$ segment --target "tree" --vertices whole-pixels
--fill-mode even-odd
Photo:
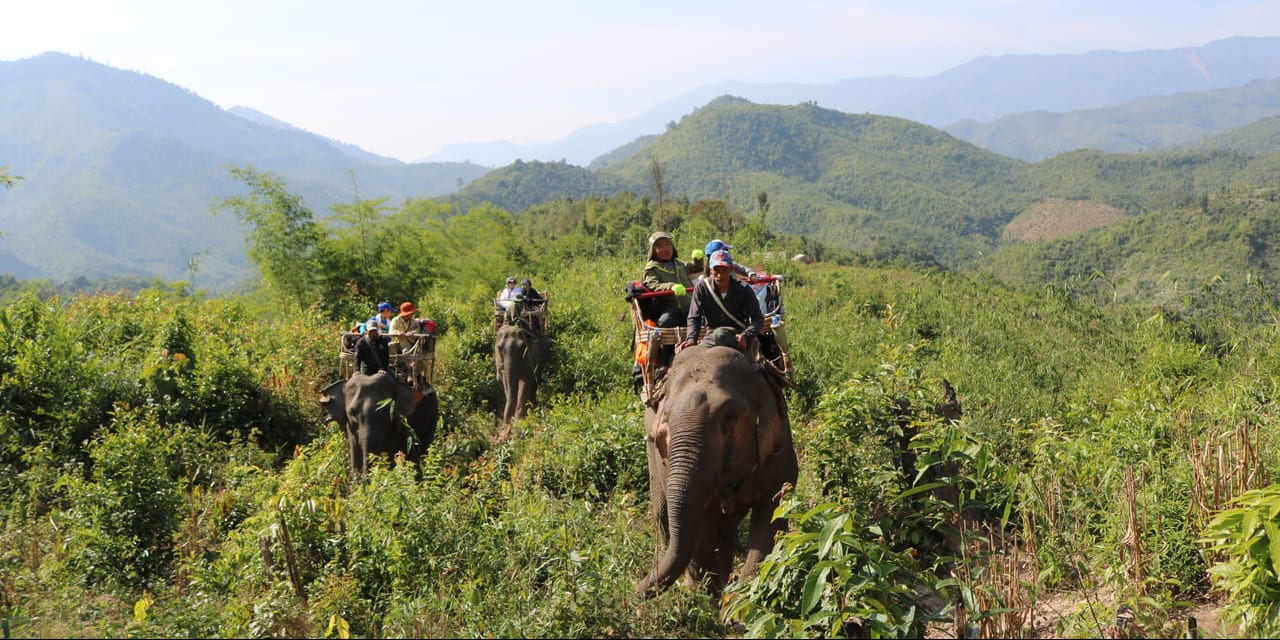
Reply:
[[[365,274],[373,271],[379,252],[370,236],[374,225],[388,209],[385,205],[387,198],[367,200],[361,198],[358,183],[354,171],[349,171],[353,187],[354,198],[352,203],[335,205],[331,208],[335,214],[334,219],[349,223],[356,230],[361,261],[359,267]]]
[[[21,176],[16,176],[9,174],[7,165],[0,166],[0,186],[3,186],[7,189],[12,189],[19,182],[23,179]]]
[[[325,237],[300,197],[287,192],[283,180],[270,172],[260,172],[250,167],[243,168],[231,167],[229,172],[250,187],[250,195],[230,197],[214,201],[214,211],[231,210],[247,225],[248,254],[262,273],[265,282],[300,308],[307,307],[314,299],[313,257]]]
[[[649,168],[650,185],[653,189],[656,207],[661,209],[664,203],[665,189],[663,170],[661,165],[656,157],[652,157]]]

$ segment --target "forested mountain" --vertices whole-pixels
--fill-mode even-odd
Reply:
[[[1209,136],[1245,126],[1260,119],[1280,114],[1280,78],[1254,81],[1242,87],[1202,92],[1186,92],[1173,95],[1137,98],[1115,106],[1059,113],[1040,111],[1013,114],[985,123],[968,120],[946,127],[946,131],[983,148],[1008,156],[1029,160],[1040,160],[1069,150],[1088,149],[1117,152],[1156,150],[1199,142]]]
[[[1098,224],[1087,207],[1100,207],[1114,212],[1107,223],[1159,209],[1183,206],[1227,186],[1270,184],[1280,163],[1280,158],[1217,150],[1124,154],[1083,151],[1063,154],[1039,163],[1023,162],[985,151],[933,128],[894,117],[846,114],[810,105],[787,107],[753,104],[742,99],[723,97],[685,118],[634,155],[590,174],[571,166],[530,163],[499,169],[457,194],[461,201],[486,201],[513,210],[566,196],[574,198],[626,188],[655,199],[654,171],[657,167],[666,199],[723,201],[731,211],[749,215],[764,213],[769,229],[820,240],[831,247],[859,250],[885,258],[955,268],[980,264],[1005,241],[1006,225],[1026,211],[1039,218],[1038,225],[1056,230],[1052,237]],[[530,171],[553,172],[573,175],[573,180],[557,179],[554,188],[538,190],[542,182],[529,179]]]
[[[1275,154],[1280,153],[1280,115],[1264,118],[1246,126],[1210,137],[1193,146],[1206,149],[1229,149],[1244,152],[1263,154]]]
[[[478,178],[450,199],[465,203],[490,203],[512,212],[518,212],[541,203],[564,196],[578,198],[594,195],[610,195],[624,191],[640,191],[643,183],[627,181],[619,177],[594,173],[587,169],[561,162],[553,163],[517,161],[513,164]]]
[[[1144,96],[1166,96],[1181,92],[1209,91],[1241,86],[1257,79],[1280,78],[1280,37],[1240,37],[1214,41],[1199,47],[1135,51],[1100,50],[1078,55],[1009,55],[981,57],[927,77],[911,78],[894,76],[853,78],[826,84],[727,82],[700,88],[656,105],[631,119],[586,127],[557,141],[533,145],[516,145],[506,141],[448,146],[424,159],[430,161],[470,161],[498,167],[517,159],[559,161],[585,166],[597,157],[642,136],[660,133],[663,128],[720,95],[737,95],[756,103],[788,105],[812,101],[823,107],[846,112],[897,116],[942,128],[964,120],[991,121],[1013,113],[1037,111],[1061,112],[1106,107]]]
[[[366,163],[336,148],[330,140],[298,130],[263,125],[230,113],[180,87],[140,73],[123,71],[64,54],[48,54],[0,65],[0,161],[24,179],[16,189],[0,190],[0,270],[22,277],[66,278],[81,275],[153,275],[169,278],[188,278],[195,272],[201,285],[217,289],[247,276],[243,231],[235,218],[210,214],[212,201],[244,191],[227,177],[227,165],[250,165],[275,172],[321,216],[328,214],[330,205],[359,197],[400,199],[447,193],[488,170],[468,164],[391,165]]]
[[[241,106],[234,106],[227,109],[228,112],[257,123],[283,130],[303,132],[303,130],[295,126],[249,107]],[[344,153],[358,159],[377,165],[400,165],[405,164],[396,159],[368,152],[353,144],[345,143],[335,139],[324,138],[333,146]]]
[[[1231,302],[1249,299],[1253,285],[1280,281],[1280,187],[1274,184],[1266,187],[1243,186],[1216,190],[1184,205],[1145,213],[1106,226],[1043,242],[1016,243],[995,254],[988,268],[1004,282],[1037,286],[1050,285],[1076,290],[1093,290],[1110,300],[1125,300],[1203,312],[1212,311],[1210,301],[1230,308]]]

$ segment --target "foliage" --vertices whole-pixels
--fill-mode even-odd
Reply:
[[[314,295],[314,277],[309,265],[322,237],[309,209],[302,204],[301,198],[286,191],[286,185],[282,179],[269,173],[262,173],[250,168],[231,168],[230,173],[250,187],[251,195],[228,197],[218,202],[216,208],[233,211],[249,228],[249,257],[254,260],[268,284],[278,289],[284,297],[298,306],[305,306]]]
[[[725,618],[741,620],[746,626],[746,637],[789,638],[836,637],[899,637],[922,637],[931,612],[920,611],[913,600],[913,585],[920,581],[908,557],[887,549],[880,526],[866,523],[837,503],[824,502],[800,514],[801,503],[792,499],[779,508],[777,516],[793,518],[798,528],[781,536],[773,553],[761,564],[759,574],[748,582],[731,584],[726,597]]]
[[[1262,637],[1274,635],[1280,627],[1280,556],[1280,524],[1276,523],[1280,510],[1280,485],[1271,485],[1265,488],[1247,491],[1232,500],[1233,507],[1219,512],[1208,524],[1203,532],[1208,554],[1222,559],[1208,570],[1214,586],[1228,594],[1229,602],[1225,609],[1229,619],[1240,624],[1242,632],[1248,635]]]

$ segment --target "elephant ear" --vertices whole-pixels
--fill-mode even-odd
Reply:
[[[423,404],[424,394],[417,390],[407,385],[399,384],[396,389],[396,405],[400,414],[407,418],[413,416]]]
[[[329,416],[343,428],[347,428],[348,422],[346,407],[346,395],[345,391],[346,381],[340,380],[333,383],[321,391],[319,402]]]

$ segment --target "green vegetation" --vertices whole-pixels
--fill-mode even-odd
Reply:
[[[1119,153],[1150,151],[1192,146],[1245,150],[1238,144],[1223,144],[1228,136],[1244,143],[1238,135],[1227,133],[1280,113],[1280,79],[1257,79],[1246,85],[1213,91],[1183,92],[1170,95],[1153,94],[1111,106],[1058,113],[1035,111],[1006,115],[994,121],[981,123],[970,120],[945,127],[948,133],[995,153],[1030,161],[1042,160],[1061,153],[1082,149]],[[1250,150],[1273,153],[1280,149],[1273,143],[1267,148],[1255,139]]]
[[[1228,505],[1242,490],[1265,488],[1278,467],[1276,324],[1251,321],[1251,310],[1272,304],[1264,286],[1246,287],[1189,315],[1050,287],[1011,289],[989,278],[879,266],[832,247],[774,235],[728,201],[671,199],[660,206],[630,194],[551,201],[520,213],[412,199],[398,207],[356,199],[332,221],[317,222],[269,173],[238,171],[252,196],[222,203],[249,224],[264,288],[243,296],[212,300],[176,284],[127,293],[51,296],[17,293],[0,312],[0,620],[17,636],[194,636],[541,637],[920,635],[931,628],[947,634],[1100,636],[1122,605],[1131,607],[1147,637],[1174,637],[1191,600],[1222,590],[1253,595],[1234,601],[1241,634],[1273,635],[1274,576],[1264,575],[1269,492]],[[621,322],[623,283],[638,276],[648,232],[670,226],[682,251],[722,236],[743,260],[786,275],[784,294],[798,385],[787,392],[801,465],[801,479],[782,507],[794,520],[755,580],[731,582],[722,604],[679,586],[647,602],[633,594],[658,549],[648,506],[641,406],[630,388],[630,326]],[[383,461],[362,484],[347,473],[344,437],[322,419],[315,391],[336,376],[336,332],[368,314],[379,299],[412,300],[442,326],[437,374],[443,429],[420,471]],[[491,296],[510,274],[527,275],[550,294],[554,356],[537,410],[501,440],[493,417],[501,396],[491,369]],[[953,384],[964,412],[959,422],[941,418],[942,380]],[[773,216],[780,196],[769,190],[752,205]],[[827,258],[812,266],[784,259],[801,249]],[[1064,591],[1069,605],[1046,605]]]

